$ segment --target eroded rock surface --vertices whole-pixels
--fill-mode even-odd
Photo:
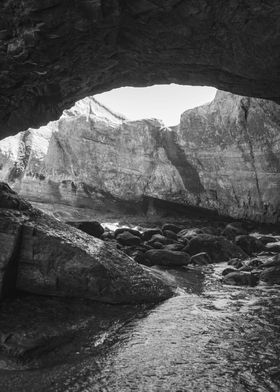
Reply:
[[[210,85],[239,94],[279,100],[279,49],[280,41],[279,24],[280,12],[278,0],[233,1],[229,2],[206,0],[187,1],[175,0],[156,1],[144,0],[98,0],[94,1],[34,0],[23,1],[13,0],[2,0],[0,7],[0,83],[1,89],[0,112],[0,126],[2,138],[30,127],[36,127],[59,117],[63,110],[83,97],[126,85],[145,86],[158,83],[172,83]]]
[[[135,204],[142,201],[143,197],[163,200],[213,210],[223,215],[269,223],[278,223],[280,219],[279,201],[280,181],[280,147],[279,143],[280,119],[280,106],[270,101],[243,97],[219,91],[212,103],[183,112],[179,127],[164,128],[162,123],[156,119],[130,121],[106,108],[92,98],[79,101],[71,110],[65,111],[61,119],[37,130],[32,129],[0,141],[0,179],[7,182],[18,192],[31,201],[47,203],[55,203],[92,209],[99,212],[115,206],[118,201]],[[239,230],[240,234],[247,234],[244,230]]]
[[[214,100],[210,104],[189,110],[182,114],[178,131],[180,144],[184,151],[185,159],[196,169],[203,191],[198,190],[193,192],[194,198],[193,203],[206,208],[215,209],[224,214],[240,218],[247,218],[263,222],[277,223],[280,219],[280,201],[279,197],[280,185],[280,146],[279,142],[280,120],[280,106],[269,101],[239,96],[224,92],[218,91]]]
[[[169,297],[172,293],[168,286],[152,274],[149,269],[144,269],[124,254],[117,251],[106,243],[85,233],[48,216],[37,210],[16,195],[6,184],[0,183],[1,202],[0,207],[0,222],[1,268],[0,281],[1,295],[10,295],[17,289],[36,294],[90,298],[95,300],[112,303],[122,303],[151,302]]]

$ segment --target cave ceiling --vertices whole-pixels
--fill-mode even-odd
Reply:
[[[37,127],[59,117],[62,111],[81,98],[122,86],[144,86],[163,83],[174,83],[190,85],[209,85],[238,94],[266,98],[280,103],[280,0],[70,0],[1,0],[0,9],[0,137],[2,138],[31,127]]]

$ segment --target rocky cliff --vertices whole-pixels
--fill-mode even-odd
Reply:
[[[64,113],[61,119],[37,130],[32,129],[0,142],[0,177],[22,195],[32,201],[50,203],[62,203],[77,207],[102,208],[117,201],[140,201],[144,195],[167,200],[184,201],[185,188],[199,180],[196,174],[189,176],[184,175],[184,170],[187,170],[187,163],[183,156],[178,155],[176,145],[173,141],[173,133],[167,129],[163,129],[163,125],[160,121],[153,119],[138,121],[129,121],[105,108],[93,98],[88,98],[79,102],[70,110]]]
[[[223,92],[218,92],[213,102],[207,105],[189,110],[182,114],[180,123],[177,127],[165,128],[159,120],[152,119],[137,121],[130,121],[99,104],[93,97],[78,102],[71,110],[66,111],[59,120],[37,130],[32,129],[0,142],[0,179],[6,181],[17,191],[31,201],[48,203],[58,203],[104,211],[109,205],[119,201],[134,202],[141,201],[144,197],[160,199],[217,211],[222,214],[265,222],[279,222],[279,152],[280,106],[269,101],[238,96]]]
[[[265,222],[279,222],[280,218],[280,144],[279,140],[280,128],[280,106],[269,101],[239,96],[224,92],[218,91],[214,100],[210,104],[186,111],[182,114],[178,131],[178,137],[186,158],[197,170],[204,192],[197,192],[196,201],[198,205],[217,210],[223,214]]]

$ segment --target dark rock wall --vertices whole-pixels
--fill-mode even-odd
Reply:
[[[37,127],[59,117],[63,110],[70,107],[78,100],[87,96],[125,85],[144,86],[159,83],[201,84],[212,85],[234,93],[273,99],[279,102],[280,34],[279,28],[280,10],[278,0],[231,1],[217,0],[166,0],[162,1],[142,0],[23,0],[2,0],[0,6],[0,121],[1,139],[31,127]]]

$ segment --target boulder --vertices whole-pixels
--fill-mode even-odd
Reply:
[[[159,234],[154,234],[156,235],[153,235],[151,239],[148,243],[151,244],[155,242],[159,242],[166,245],[168,244],[172,244],[176,242],[175,240],[171,239]]]
[[[0,282],[1,291],[0,296],[13,294],[12,291],[16,289],[27,292],[41,295],[56,296],[81,297],[109,303],[135,303],[159,301],[172,296],[172,290],[149,270],[142,267],[129,257],[100,240],[55,219],[34,208],[30,204],[23,201],[12,191],[8,189],[6,197],[1,194],[0,215],[0,244],[10,244],[5,247],[1,246],[1,265],[5,267],[1,269]],[[6,209],[13,206],[20,209]]]
[[[165,248],[165,245],[160,242],[156,242],[158,241],[152,243],[152,248],[157,249],[161,249]]]
[[[138,230],[129,228],[127,227],[122,227],[124,228],[119,228],[114,231],[114,234],[115,238],[119,236],[121,234],[125,232],[127,232],[131,234],[140,238],[142,238],[142,236],[140,232]]]
[[[225,276],[233,272],[234,272],[238,271],[234,268],[226,267],[228,268],[226,268],[222,271],[222,275]]]
[[[252,236],[246,235],[238,235],[235,239],[235,243],[249,255],[264,250],[264,246],[262,242],[256,238]]]
[[[179,243],[175,243],[173,244],[169,244],[165,246],[166,249],[174,251],[181,251],[184,247],[184,245]]]
[[[73,222],[71,221],[67,221],[66,223],[81,230],[90,235],[97,238],[101,238],[105,231],[101,224],[97,221],[77,221]]]
[[[136,261],[136,262],[140,264],[144,264],[145,266],[145,259],[146,261],[145,253],[141,251],[137,250],[130,256]]]
[[[184,252],[167,250],[168,249],[160,249],[158,250],[152,250],[148,251],[145,253],[145,257],[150,261],[151,265],[176,266],[188,265],[190,262],[190,256]]]
[[[204,252],[202,252],[192,256],[190,260],[190,263],[196,265],[207,265],[212,262],[208,254]]]
[[[228,265],[230,265],[237,269],[239,269],[243,267],[244,265],[244,263],[242,262],[243,261],[237,258],[235,258],[231,259],[228,263]]]
[[[177,234],[174,232],[170,230],[164,230],[163,233],[165,237],[166,235],[166,237],[174,240],[177,241]]]
[[[265,246],[265,249],[271,252],[275,252],[280,253],[280,242],[275,242],[271,243],[267,243]]]
[[[162,226],[162,231],[166,231],[166,230],[174,232],[176,234],[182,230],[182,226],[177,225],[173,224],[167,224],[167,223]]]
[[[206,234],[203,231],[203,230],[196,228],[192,229],[184,229],[177,233],[178,237],[181,237],[186,239],[190,239],[198,235],[199,234]]]
[[[259,267],[259,268],[263,268],[278,267],[280,268],[280,255],[278,254],[276,255],[265,262],[260,266]]]
[[[124,231],[116,235],[116,238],[119,243],[124,246],[134,246],[139,245],[142,241],[140,237],[132,234],[133,233],[126,231]]]
[[[149,229],[145,230],[142,234],[143,241],[149,241],[152,237],[153,235],[158,234],[162,235],[162,230],[158,228],[152,228],[154,229]]]
[[[255,258],[256,259],[252,259],[245,263],[247,264],[245,265],[255,268],[259,267],[263,265],[263,261],[259,259]]]
[[[228,224],[223,231],[222,234],[224,236],[228,239],[230,240],[234,240],[236,236],[241,235],[247,235],[248,233],[248,232],[244,227],[244,225],[240,222],[235,222]]]
[[[190,245],[189,252],[193,255],[202,252],[206,252],[210,257],[213,263],[226,261],[236,257],[243,259],[247,257],[246,253],[237,245],[229,241],[223,236],[214,236],[206,234],[200,234],[190,240],[189,247]]]
[[[275,267],[265,268],[265,270],[261,272],[260,276],[260,280],[268,284],[273,285],[275,284],[280,285],[280,266],[273,266]]]
[[[235,271],[237,272],[231,272],[227,274],[223,277],[223,283],[230,285],[245,286],[243,285],[254,286],[258,283],[259,279],[260,278],[256,275],[251,273],[245,272]]]
[[[261,236],[257,238],[265,245],[268,243],[273,243],[279,241],[279,239],[273,236]]]

